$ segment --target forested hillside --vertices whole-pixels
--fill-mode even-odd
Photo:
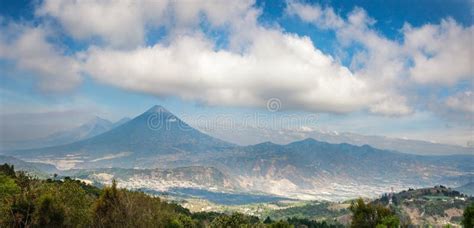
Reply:
[[[141,192],[117,188],[117,184],[114,180],[112,185],[100,188],[67,177],[60,179],[55,178],[43,180],[31,177],[24,171],[15,171],[13,166],[5,164],[0,166],[0,227],[343,227],[343,225],[333,220],[323,221],[317,221],[305,216],[297,216],[299,209],[291,209],[291,217],[277,216],[273,217],[281,220],[273,220],[270,216],[264,219],[239,213],[227,214],[212,212],[197,212],[193,213],[179,205]],[[387,206],[387,196],[367,204],[363,199],[353,200],[348,210],[352,213],[349,224],[353,227],[397,227],[402,224],[409,225],[402,215],[396,211],[396,207]],[[425,197],[434,194],[457,197],[461,195],[443,187],[432,189],[411,190],[393,196],[395,205],[404,200],[415,196]],[[472,227],[474,204],[465,209],[463,217],[458,218],[468,227]],[[310,206],[306,210],[311,210]],[[313,212],[317,214],[322,212]]]
[[[117,188],[115,180],[112,185],[101,189],[67,177],[61,180],[48,179],[44,180],[33,178],[23,171],[15,171],[13,166],[5,164],[0,167],[0,227],[242,227],[301,227],[297,224],[308,224],[312,227],[337,227],[341,225],[298,219],[283,221],[262,221],[257,217],[235,213],[230,215],[212,212],[203,212],[193,213],[177,204],[166,202],[157,197],[150,196],[144,193]]]

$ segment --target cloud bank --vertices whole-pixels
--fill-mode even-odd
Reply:
[[[195,1],[191,4],[175,1],[61,1],[46,0],[37,7],[36,16],[46,21],[44,26],[25,26],[21,29],[11,29],[19,26],[6,26],[1,29],[17,39],[0,39],[0,57],[14,61],[19,68],[37,73],[40,87],[45,90],[63,91],[71,89],[80,84],[82,75],[87,75],[99,82],[128,90],[162,96],[173,96],[210,105],[264,107],[269,98],[279,98],[282,102],[282,108],[314,112],[345,113],[364,111],[380,115],[397,116],[408,115],[414,112],[415,106],[406,88],[430,86],[447,87],[472,78],[472,41],[473,27],[465,27],[448,18],[439,23],[416,27],[406,24],[402,29],[403,41],[391,40],[373,29],[374,20],[362,8],[356,8],[346,16],[338,15],[332,8],[289,1],[286,10],[287,15],[312,24],[317,28],[334,31],[341,49],[348,48],[355,44],[363,48],[353,55],[350,66],[345,66],[334,56],[324,53],[315,46],[310,38],[286,32],[277,25],[265,26],[257,22],[261,12],[252,1]],[[85,49],[68,56],[47,39],[55,34],[48,34],[47,22],[59,24],[69,36],[76,40],[88,43]],[[166,33],[163,38],[151,44],[147,37],[161,27]],[[453,98],[445,103],[455,108],[464,102],[456,102],[459,96],[453,94]],[[208,33],[224,34],[224,41],[216,39]]]

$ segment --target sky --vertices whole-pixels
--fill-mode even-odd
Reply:
[[[456,0],[378,1],[305,1],[299,0],[277,1],[229,1],[209,0],[181,1],[89,0],[85,1],[23,0],[2,0],[0,6],[0,141],[20,141],[43,137],[54,132],[77,126],[96,116],[116,121],[123,117],[134,117],[155,104],[161,105],[192,125],[209,134],[240,144],[250,144],[268,140],[280,142],[287,140],[286,131],[302,133],[309,131],[344,132],[415,139],[466,146],[474,144],[473,45],[472,2]]]

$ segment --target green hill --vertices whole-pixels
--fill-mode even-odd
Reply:
[[[436,186],[431,188],[411,189],[393,194],[386,194],[374,202],[389,206],[395,210],[401,219],[403,224],[410,224],[422,226],[429,225],[459,225],[461,221],[463,212],[465,208],[474,202],[474,197],[470,197],[454,189],[443,186]]]

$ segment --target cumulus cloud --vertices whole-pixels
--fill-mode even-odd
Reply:
[[[309,38],[286,33],[278,28],[263,27],[257,22],[260,11],[253,6],[254,1],[198,1],[188,4],[172,1],[55,1],[45,0],[37,10],[37,15],[55,20],[65,28],[66,32],[76,39],[100,38],[103,42],[90,47],[76,58],[63,55],[44,39],[45,34],[24,36],[40,43],[37,47],[45,46],[42,51],[52,58],[45,62],[38,58],[32,58],[29,62],[29,69],[43,67],[43,80],[51,83],[41,83],[46,86],[62,85],[63,89],[71,88],[80,81],[79,70],[104,83],[130,90],[162,96],[175,96],[212,105],[265,107],[267,100],[271,98],[281,99],[283,108],[320,112],[344,113],[361,110],[386,115],[401,115],[409,113],[400,101],[406,101],[393,92],[378,88],[376,81],[360,72],[356,74],[314,46]],[[314,9],[294,4],[294,11],[306,10],[308,18],[329,28],[344,26],[345,22],[331,10],[318,8]],[[203,34],[200,27],[203,20],[212,27],[228,30],[229,46],[225,49],[216,49],[216,43]],[[147,47],[144,42],[148,29],[159,26],[168,26],[168,40]],[[364,26],[366,19],[355,14],[349,22],[354,26]],[[20,66],[25,57],[10,51],[10,58],[17,60]],[[52,73],[52,64],[65,68]],[[60,73],[64,81],[55,81]],[[369,62],[381,56],[374,56]],[[79,68],[76,61],[80,62]]]
[[[74,57],[65,56],[61,51],[47,41],[48,32],[43,27],[31,27],[15,24],[0,28],[0,33],[4,34],[0,38],[0,58],[7,59],[14,61],[19,69],[28,71],[37,76],[39,88],[45,91],[62,92],[67,91],[73,88],[81,82],[81,77],[79,73],[80,66]]]
[[[351,70],[355,76],[364,80],[372,90],[373,96],[379,96],[374,103],[370,103],[368,106],[370,112],[384,115],[397,116],[410,114],[414,111],[409,107],[407,100],[398,90],[400,76],[405,71],[404,66],[404,62],[400,45],[384,37],[369,27],[375,23],[374,19],[370,18],[364,10],[360,8],[356,8],[348,14],[347,19],[345,19],[335,13],[331,7],[323,8],[318,5],[309,5],[291,1],[288,2],[287,13],[299,17],[304,21],[311,23],[322,29],[330,29],[335,30],[337,38],[342,47],[349,47],[355,43],[362,45],[364,49],[353,56],[351,63]]]
[[[413,65],[409,70],[411,76],[417,83],[444,84],[451,85],[461,80],[469,78],[473,76],[473,60],[474,47],[472,43],[474,31],[474,26],[464,27],[458,24],[452,19],[441,20],[439,25],[428,24],[418,28],[414,28],[407,24],[404,29],[404,35],[405,39],[404,48],[406,48],[409,56],[413,59]]]
[[[102,39],[108,44],[118,47],[139,45],[144,41],[145,35],[145,26],[148,21],[154,18],[156,23],[159,23],[167,2],[163,1],[115,1],[111,0],[103,1],[96,0],[86,1],[56,1],[46,0],[35,13],[40,16],[50,16],[57,19],[64,29],[74,37],[78,39],[85,39],[98,37]]]
[[[112,0],[95,0],[79,1],[69,0],[63,1],[45,0],[35,13],[39,16],[48,16],[57,20],[62,25],[65,30],[75,38],[81,40],[93,38],[99,38],[103,40],[105,45],[122,48],[131,48],[143,45],[147,34],[147,30],[161,26],[170,27],[180,27],[176,31],[189,29],[190,27],[198,25],[201,21],[200,16],[205,15],[208,22],[213,26],[222,26],[239,17],[246,13],[253,4],[253,1],[246,0],[242,1],[204,0],[189,1],[153,0],[122,0],[118,1]]]
[[[374,88],[380,88],[386,91],[385,100],[369,106],[369,111],[390,115],[402,115],[414,112],[409,106],[410,101],[404,96],[408,88],[436,85],[440,87],[448,87],[465,80],[470,80],[474,73],[472,67],[472,53],[474,53],[472,42],[473,26],[465,27],[450,18],[442,20],[439,24],[427,24],[417,28],[407,24],[401,30],[403,37],[402,41],[389,39],[375,30],[372,25],[377,22],[368,16],[366,11],[357,7],[345,17],[334,14],[334,10],[330,7],[323,8],[318,5],[305,4],[295,1],[288,1],[287,14],[299,17],[303,21],[314,24],[317,28],[334,30],[339,44],[344,47],[351,47],[354,43],[363,47],[352,56],[350,68],[354,75],[366,79],[368,85]]]
[[[320,28],[334,30],[339,40],[342,45],[349,45],[353,42],[363,45],[365,49],[353,57],[353,65],[357,73],[369,74],[373,77],[382,77],[382,81],[393,83],[394,79],[398,80],[408,78],[418,84],[432,84],[451,85],[473,76],[472,59],[474,48],[472,44],[473,26],[465,27],[450,18],[442,20],[439,24],[427,24],[417,28],[407,24],[403,27],[403,42],[390,40],[370,27],[377,22],[368,16],[365,10],[357,7],[347,15],[347,19],[335,14],[331,7],[323,8],[318,5],[310,5],[289,1],[287,11],[290,15],[294,15],[306,22],[311,23]],[[407,60],[413,61],[408,65]]]
[[[276,98],[282,100],[282,107],[317,112],[345,113],[362,110],[377,114],[394,116],[407,115],[413,112],[404,90],[408,83],[453,83],[468,78],[472,73],[469,64],[472,47],[468,44],[473,27],[466,28],[449,19],[438,25],[427,25],[417,28],[407,25],[403,28],[404,42],[389,40],[371,27],[375,22],[362,8],[356,8],[345,17],[341,17],[331,8],[305,4],[294,1],[288,2],[287,13],[324,29],[333,29],[342,48],[349,47],[355,43],[363,47],[361,51],[354,54],[350,66],[344,66],[333,57],[318,50],[308,37],[288,33],[277,27],[262,26],[258,21],[260,10],[255,7],[252,0],[241,1],[201,0],[190,2],[145,0],[141,1],[123,0],[60,1],[44,0],[36,11],[37,17],[53,20],[62,26],[70,37],[90,43],[84,52],[70,57],[47,41],[48,35],[43,27],[27,27],[20,29],[15,38],[0,40],[0,57],[14,60],[20,68],[37,72],[40,77],[40,87],[51,90],[67,90],[77,85],[81,79],[80,72],[88,75],[100,82],[133,91],[143,92],[160,96],[175,96],[212,105],[265,107],[267,99]],[[148,45],[146,41],[149,32],[158,27],[166,27],[166,37],[155,44]],[[220,45],[205,34],[203,25],[225,33],[227,45]],[[101,42],[95,42],[98,37]]]
[[[374,113],[382,114],[388,116],[401,116],[410,114],[414,111],[411,108],[406,105],[407,103],[406,98],[401,96],[392,95],[383,100],[382,101],[375,104],[371,105],[369,110]]]
[[[375,21],[367,15],[366,11],[360,8],[356,8],[348,14],[346,19],[334,14],[334,10],[330,7],[322,9],[319,5],[309,5],[296,2],[289,2],[288,11],[291,15],[295,15],[299,17],[304,21],[311,23],[318,27],[325,29],[331,29],[335,31],[338,40],[341,46],[345,47],[349,47],[355,43],[362,45],[363,49],[355,54],[352,59],[351,68],[356,74],[371,80],[371,83],[377,84],[377,87],[382,87],[387,88],[387,85],[395,82],[403,72],[404,60],[402,55],[401,46],[397,43],[386,38],[371,28]],[[327,17],[317,16],[321,14],[328,14],[333,16]],[[337,20],[337,23],[332,22]],[[311,19],[314,17],[318,19]],[[334,26],[327,26],[328,24]],[[314,16],[309,15],[314,14]]]
[[[282,101],[284,107],[318,111],[343,113],[361,109],[373,100],[365,82],[353,76],[351,72],[314,47],[309,38],[286,34],[275,30],[263,32],[254,38],[251,44],[244,53],[235,53],[224,50],[213,50],[213,43],[201,36],[184,36],[177,38],[168,46],[160,45],[127,51],[95,48],[89,51],[84,70],[100,81],[130,90],[147,92],[158,95],[177,95],[185,99],[194,99],[212,105],[264,106],[269,98],[276,97]]]
[[[473,115],[474,113],[474,95],[472,91],[466,91],[462,92],[459,92],[456,94],[447,98],[445,102],[446,107],[452,110],[452,111],[465,113],[467,115]]]
[[[296,15],[300,17],[305,21],[317,24],[319,27],[326,28],[341,28],[344,24],[344,20],[337,15],[331,7],[323,8],[318,5],[311,6],[311,5],[304,4],[294,1],[288,1],[286,12],[290,15]]]

